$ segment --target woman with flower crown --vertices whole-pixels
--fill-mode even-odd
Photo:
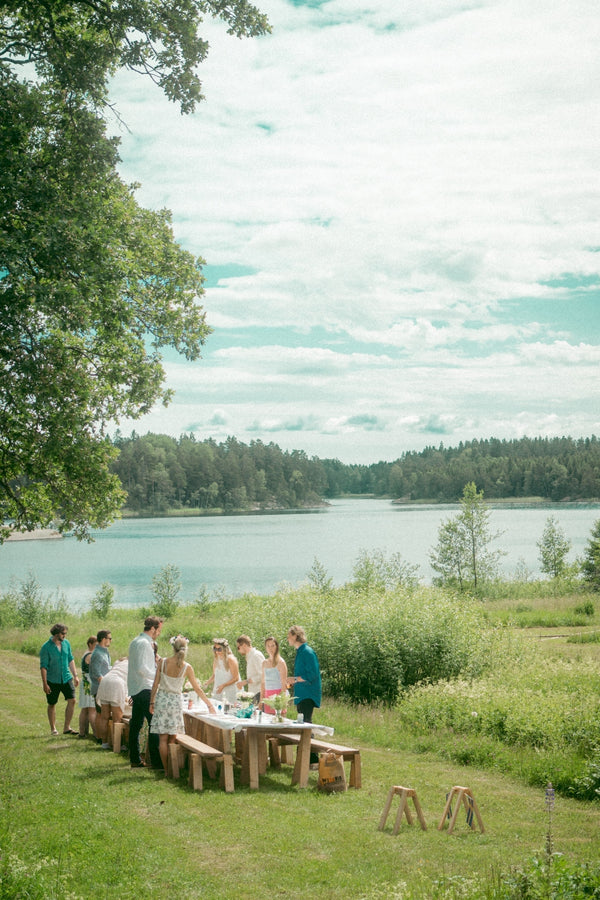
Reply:
[[[152,714],[151,733],[159,735],[159,751],[166,774],[168,759],[168,744],[174,741],[176,735],[185,733],[183,714],[182,689],[187,678],[197,695],[206,703],[210,712],[214,712],[214,708],[195,676],[192,666],[185,659],[189,642],[187,638],[179,635],[170,639],[174,654],[169,658],[162,659],[157,669],[150,700],[150,710]]]
[[[240,678],[238,661],[232,652],[228,641],[224,638],[213,638],[213,674],[203,685],[213,684],[212,698],[235,705],[237,698],[237,684]]]

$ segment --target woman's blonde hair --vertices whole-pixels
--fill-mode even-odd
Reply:
[[[173,653],[179,665],[182,666],[184,662],[187,651],[189,640],[181,635],[170,638],[170,642],[173,648]]]

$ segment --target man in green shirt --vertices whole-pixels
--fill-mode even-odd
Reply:
[[[60,623],[56,623],[50,630],[50,638],[42,647],[40,651],[40,666],[43,689],[47,699],[47,713],[52,735],[58,734],[56,727],[56,705],[61,692],[67,702],[66,707],[63,734],[78,734],[70,727],[75,705],[75,689],[79,683],[74,659],[69,641],[66,639],[67,627]]]

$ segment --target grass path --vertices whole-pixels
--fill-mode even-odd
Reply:
[[[29,866],[43,857],[57,861],[56,898],[163,898],[169,890],[181,900],[194,897],[244,900],[273,894],[288,898],[365,898],[392,894],[397,883],[424,884],[443,875],[483,875],[522,864],[544,847],[548,821],[543,794],[499,773],[458,767],[429,755],[369,748],[362,739],[363,789],[330,796],[317,793],[315,772],[306,791],[290,786],[290,769],[265,776],[257,793],[237,785],[234,795],[225,795],[209,778],[201,796],[150,771],[131,771],[125,756],[101,751],[90,741],[49,734],[37,658],[10,651],[0,651],[0,842],[4,851],[9,846]],[[597,861],[600,856],[600,806],[557,798],[552,823],[554,847],[571,859]],[[387,792],[392,783],[416,787],[428,826],[427,833],[404,823],[398,836],[391,835],[396,809],[394,804],[384,833],[377,828]],[[462,813],[453,836],[436,830],[448,790],[455,784],[468,784],[477,799],[486,829],[484,835],[468,830]],[[351,729],[335,736],[341,743],[353,742]],[[61,699],[57,719],[61,730],[64,704]],[[317,717],[327,723],[327,703]]]

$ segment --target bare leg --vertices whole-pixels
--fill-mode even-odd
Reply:
[[[89,716],[88,713],[89,708],[83,706],[80,711],[79,718],[79,737],[86,737],[88,733]]]
[[[47,705],[47,712],[49,724],[50,724],[51,732],[56,732],[56,705]]]
[[[99,721],[97,719],[96,735],[105,743],[107,739],[108,722],[110,717],[111,708],[110,704],[101,703],[101,713]]]
[[[167,770],[168,760],[168,750],[169,734],[159,734],[159,751],[162,763],[166,774]]]
[[[66,731],[70,728],[70,724],[72,719],[76,703],[75,698],[72,698],[67,701],[65,712],[64,731]]]

